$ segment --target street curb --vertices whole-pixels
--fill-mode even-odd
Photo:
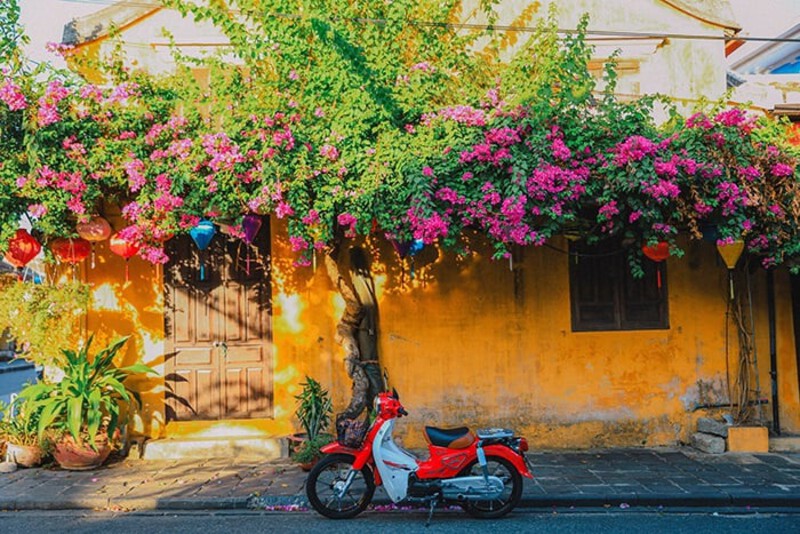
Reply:
[[[659,494],[635,495],[598,495],[576,494],[556,496],[529,497],[523,496],[517,509],[580,508],[618,507],[625,508],[637,506],[646,507],[680,507],[691,508],[706,507],[711,508],[734,507],[777,507],[800,508],[800,495],[768,495],[743,498],[721,493],[716,495],[705,495],[701,497],[688,495]],[[306,496],[296,495],[294,496],[266,496],[252,497],[248,503],[249,509],[276,509],[298,507],[309,507]],[[373,499],[373,505],[390,505],[391,501],[384,498]]]
[[[247,497],[231,497],[210,499],[196,498],[148,498],[124,497],[38,500],[22,498],[10,499],[0,499],[0,510],[32,511],[37,510],[85,510],[154,511],[245,510],[293,510],[309,508],[305,495],[252,495]],[[743,497],[720,493],[715,495],[696,496],[667,494],[629,495],[596,495],[578,494],[554,496],[523,497],[517,509],[550,509],[554,508],[589,509],[616,507],[625,509],[634,507],[693,508],[763,507],[800,508],[800,495],[756,495]],[[391,505],[390,500],[383,498],[373,500],[374,505]]]

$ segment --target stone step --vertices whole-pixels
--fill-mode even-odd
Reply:
[[[144,443],[140,457],[144,460],[174,460],[220,458],[261,460],[266,461],[288,456],[287,447],[284,439],[271,437],[256,437],[252,436],[239,436],[204,438],[173,438],[149,440]]]
[[[782,436],[778,437],[769,437],[769,448],[770,452],[800,452],[800,436]]]
[[[711,434],[696,432],[691,437],[691,445],[695,448],[703,452],[710,454],[723,454],[726,450],[726,443],[725,438]]]
[[[722,437],[728,437],[728,426],[725,422],[710,418],[698,418],[697,425],[697,431],[699,432],[716,435]]]

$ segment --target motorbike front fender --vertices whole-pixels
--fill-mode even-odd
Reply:
[[[353,468],[359,470],[369,464],[374,474],[376,485],[380,485],[380,478],[377,470],[371,467],[372,459],[371,449],[367,447],[360,449],[356,449],[344,446],[335,441],[321,447],[320,451],[325,454],[344,454],[354,457]]]
[[[488,445],[483,448],[486,456],[499,456],[511,462],[512,464],[522,476],[533,479],[533,475],[528,468],[524,459],[521,455],[508,447],[503,445]]]

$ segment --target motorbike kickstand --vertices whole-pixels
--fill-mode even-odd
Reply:
[[[430,500],[430,505],[427,520],[425,524],[426,528],[430,526],[432,519],[435,507],[439,499],[436,497],[432,497]]]

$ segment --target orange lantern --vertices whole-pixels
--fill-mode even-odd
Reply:
[[[662,283],[661,270],[660,263],[665,260],[670,256],[669,244],[665,241],[661,241],[652,246],[648,245],[643,245],[642,250],[645,256],[658,264],[657,269],[657,285],[660,290]]]
[[[95,265],[95,252],[94,243],[109,239],[112,233],[112,229],[108,221],[102,217],[98,216],[93,216],[88,222],[78,223],[76,226],[76,231],[81,238],[91,242],[91,253],[92,257],[91,266],[93,269]]]
[[[125,268],[125,278],[126,284],[129,280],[129,267],[128,260],[135,255],[139,250],[139,246],[132,242],[120,236],[118,232],[111,237],[109,247],[112,252],[124,258],[126,263]]]
[[[22,280],[22,269],[37,256],[41,249],[40,243],[25,229],[18,229],[15,235],[9,242],[8,250],[5,255],[5,260],[9,263],[17,268],[19,279]]]
[[[76,264],[82,261],[88,257],[91,251],[91,246],[90,242],[82,238],[72,239],[74,238],[59,238],[50,242],[49,247],[56,259],[63,263]]]

